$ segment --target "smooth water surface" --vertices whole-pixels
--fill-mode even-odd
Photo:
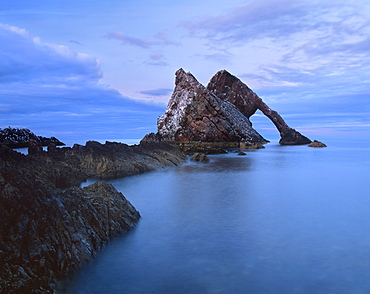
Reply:
[[[151,293],[155,294],[174,293],[304,293],[311,294],[346,293],[370,293],[370,150],[369,145],[357,143],[351,148],[333,144],[327,148],[309,148],[305,146],[280,146],[276,144],[266,144],[266,149],[247,151],[247,156],[239,156],[235,153],[211,156],[211,162],[207,164],[189,163],[177,167],[111,181],[132,203],[140,211],[142,218],[134,230],[112,242],[93,262],[78,273],[62,293]]]

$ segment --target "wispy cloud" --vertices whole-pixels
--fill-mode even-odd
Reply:
[[[248,66],[242,75],[257,79],[252,81],[258,88],[275,87],[280,86],[284,88],[301,86],[310,87],[320,84],[324,87],[331,88],[338,92],[341,85],[350,84],[357,89],[368,90],[369,79],[367,78],[370,67],[370,22],[368,15],[370,4],[363,1],[346,2],[275,0],[248,2],[250,3],[233,8],[218,16],[206,16],[180,24],[188,31],[188,36],[198,39],[210,49],[217,48],[236,56],[245,55],[244,60],[230,58],[231,63],[242,62],[248,65],[254,63],[253,57],[260,58],[258,65],[248,72]],[[207,55],[216,59],[218,55]]]
[[[152,96],[166,96],[170,95],[173,90],[174,89],[166,88],[160,88],[158,89],[146,90],[140,91],[140,95],[141,94]]]
[[[128,35],[127,34],[123,32],[118,31],[116,32],[112,32],[106,35],[105,37],[109,39],[113,39],[121,41],[123,45],[129,45],[139,47],[144,49],[148,49],[154,46],[163,45],[177,45],[180,44],[170,39],[168,35],[167,31],[162,31],[158,33],[154,36],[154,39],[150,39],[140,38]]]
[[[74,40],[70,40],[69,43],[74,44],[81,46],[85,46],[83,44],[78,41]]]
[[[148,60],[145,61],[146,64],[156,66],[166,66],[170,65],[164,60],[166,60],[165,56],[161,53],[155,53],[150,55]]]

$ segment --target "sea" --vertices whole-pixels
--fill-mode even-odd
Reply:
[[[197,163],[189,161],[182,165],[109,181],[135,206],[142,216],[136,228],[121,237],[115,239],[93,260],[60,285],[58,293],[71,294],[100,293],[157,294],[222,294],[235,293],[288,294],[292,293],[313,294],[369,294],[370,288],[370,141],[323,141],[329,146],[325,148],[310,148],[306,146],[280,146],[276,140],[266,145],[265,149],[245,150],[246,156],[238,155],[238,150],[230,150],[227,154],[209,155],[210,163]],[[92,184],[95,180],[91,179],[82,185]]]

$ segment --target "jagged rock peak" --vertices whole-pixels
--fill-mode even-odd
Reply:
[[[274,124],[281,135],[280,144],[285,145],[293,145],[308,144],[312,141],[294,129],[288,126],[282,117],[277,112],[273,110],[255,93],[245,84],[242,81],[225,70],[221,70],[214,75],[207,86],[207,89],[222,99],[231,103],[234,105],[248,118],[254,114],[258,108],[263,114],[267,116]]]
[[[164,114],[158,118],[157,125],[158,129],[157,138],[162,140],[187,142],[191,141],[214,142],[236,142],[245,141],[266,143],[267,141],[253,129],[248,118],[241,113],[235,106],[227,101],[221,99],[215,95],[198,82],[196,78],[190,73],[186,73],[183,69],[179,69],[176,73],[175,88]]]

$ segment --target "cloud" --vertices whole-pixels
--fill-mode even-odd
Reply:
[[[126,137],[139,138],[145,135],[145,130],[155,131],[155,118],[163,112],[162,107],[141,103],[121,95],[118,91],[100,83],[102,73],[99,60],[92,56],[76,52],[63,45],[45,43],[39,38],[25,30],[12,26],[0,24],[0,128],[8,126],[31,128],[35,133],[47,130],[62,134],[69,134],[75,138],[85,138],[91,133],[104,137],[108,134],[112,136],[116,133]]]
[[[319,81],[325,81],[334,87],[334,82],[348,83],[352,78],[357,88],[365,88],[370,80],[365,78],[370,68],[370,22],[368,18],[369,5],[362,1],[354,1],[350,2],[340,1],[333,2],[321,1],[265,0],[267,1],[255,1],[229,10],[219,16],[203,17],[180,24],[187,30],[190,37],[200,39],[210,50],[216,48],[230,53],[230,60],[237,56],[239,62],[245,56],[243,62],[249,65],[258,64],[258,68],[253,67],[253,72],[244,71],[245,75],[259,75],[259,80],[254,82],[262,87],[276,85],[296,87],[298,85],[314,86]],[[209,57],[217,58],[217,56],[209,55]],[[254,58],[260,59],[255,63]],[[230,61],[235,65],[236,61]]]
[[[161,53],[155,53],[157,54],[152,54],[150,55],[148,60],[144,62],[147,63],[145,64],[156,66],[166,66],[170,65],[164,60],[166,59],[164,55]]]
[[[162,31],[158,33],[155,35],[155,39],[147,39],[130,36],[123,32],[118,31],[116,32],[112,32],[106,35],[105,37],[109,39],[113,39],[121,41],[123,45],[129,45],[139,47],[144,49],[148,49],[154,46],[163,45],[178,45],[180,44],[176,42],[171,40],[168,35],[167,31]]]
[[[130,36],[122,32],[112,32],[105,36],[109,39],[113,39],[121,41],[123,45],[130,45],[140,47],[144,49],[147,49],[154,45],[158,45],[160,41],[156,40],[153,40],[138,38]]]
[[[152,96],[167,96],[171,94],[173,90],[174,89],[164,88],[160,88],[158,89],[146,90],[140,91],[140,95],[141,94]]]
[[[74,40],[70,40],[69,43],[75,44],[81,46],[85,46],[83,44],[79,42]]]
[[[32,35],[25,30],[12,26],[0,24],[0,38],[2,43],[0,55],[0,83],[20,82],[24,81],[42,83],[46,85],[52,83],[59,84],[68,81],[70,85],[73,81],[90,80],[96,81],[101,78],[102,74],[99,66],[99,62],[96,58],[70,50],[67,46],[43,43],[40,39]]]
[[[202,57],[206,60],[211,60],[223,65],[230,65],[231,63],[232,54],[231,54],[227,52],[216,52],[218,53],[206,54],[197,54],[197,56],[201,56]]]
[[[302,27],[302,23],[296,19],[303,16],[305,13],[298,1],[288,0],[279,1],[275,0],[270,0],[266,1],[256,1],[231,9],[229,12],[222,15],[211,17],[206,17],[197,21],[182,22],[181,26],[187,29],[190,35],[203,37],[216,42],[222,41],[243,42],[246,40],[251,40],[268,36],[274,36],[278,32],[284,35],[297,31]],[[290,26],[295,23],[298,23],[298,26]]]

